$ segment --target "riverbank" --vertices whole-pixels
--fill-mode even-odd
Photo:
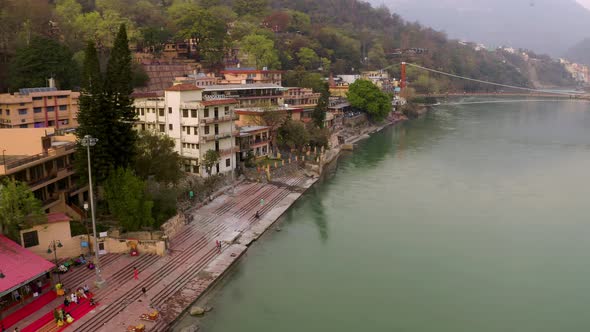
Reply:
[[[310,177],[304,176],[304,170],[300,170],[291,175],[300,179],[294,181],[283,178],[273,179],[272,184],[267,184],[262,186],[285,186],[290,192],[274,207],[242,232],[227,232],[221,237],[226,245],[220,255],[206,266],[197,276],[187,283],[182,292],[177,298],[161,308],[165,319],[149,331],[165,331],[172,328],[179,331],[185,332],[198,331],[198,326],[192,323],[181,325],[177,324],[180,319],[191,312],[196,313],[209,308],[207,303],[213,295],[215,287],[231,272],[233,268],[247,251],[249,246],[272,227],[289,208],[314,184],[318,181],[319,177],[315,176]],[[343,151],[342,147],[346,144],[354,144],[385,128],[407,120],[406,117],[396,114],[387,119],[384,123],[370,125],[359,129],[359,133],[345,137],[345,143],[334,146],[323,154],[321,161],[320,172],[328,165],[336,161]],[[213,209],[222,209],[228,197],[221,197],[199,210],[193,212],[199,220],[207,219]],[[250,210],[250,214],[258,207],[254,204],[254,210]],[[342,133],[334,133],[334,137]]]

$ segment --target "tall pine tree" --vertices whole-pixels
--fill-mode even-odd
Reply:
[[[137,133],[133,128],[134,124],[137,120],[133,105],[133,100],[131,96],[133,89],[132,58],[131,52],[129,48],[126,27],[122,24],[116,37],[107,68],[105,84],[105,92],[110,104],[110,109],[115,120],[112,129],[112,136],[114,140],[110,146],[115,163],[115,168],[126,168],[131,165],[136,155],[136,143],[138,138]]]
[[[94,42],[88,42],[85,52],[84,65],[82,69],[81,92],[79,99],[79,109],[78,118],[79,126],[76,132],[80,140],[86,135],[90,135],[98,139],[97,145],[91,148],[91,159],[93,175],[96,181],[100,182],[104,181],[112,169],[115,162],[110,151],[110,143],[111,129],[114,122],[104,91],[104,86],[103,75],[101,74],[98,54]],[[87,183],[87,149],[79,143],[76,153],[76,164],[77,172],[80,176],[83,183]]]
[[[112,171],[119,168],[126,168],[132,164],[136,154],[137,134],[133,128],[136,117],[133,107],[133,100],[130,96],[133,90],[132,83],[131,53],[129,49],[125,25],[121,25],[108,62],[106,76],[101,74],[98,56],[94,43],[89,42],[85,52],[85,60],[81,85],[82,89],[79,101],[79,112],[78,117],[79,127],[77,131],[78,138],[82,139],[85,135],[90,135],[98,139],[97,145],[91,148],[91,158],[93,177],[99,185],[104,182]],[[84,180],[87,173],[87,163],[86,148],[80,145],[77,152],[77,171]]]

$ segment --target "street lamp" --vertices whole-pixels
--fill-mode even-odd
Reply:
[[[62,248],[63,246],[60,240],[52,240],[49,245],[47,251],[48,254],[54,253],[55,264],[56,268],[58,271],[57,276],[58,274],[58,280],[61,285],[61,281],[59,268],[57,254],[57,248]],[[50,249],[53,248],[53,251]]]
[[[96,145],[98,139],[94,138],[90,135],[85,135],[81,141],[81,145],[87,147],[88,169],[89,191],[90,202],[90,206],[92,222],[94,241],[94,247],[95,255],[94,262],[96,274],[96,279],[95,284],[97,288],[103,288],[105,281],[102,277],[100,272],[99,259],[98,239],[96,230],[95,213],[95,207],[93,193],[92,177],[91,170],[90,147]]]

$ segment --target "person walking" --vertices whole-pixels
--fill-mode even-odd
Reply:
[[[134,267],[133,270],[134,275],[134,279],[136,280],[140,279],[138,277],[138,273],[139,273],[136,267]]]

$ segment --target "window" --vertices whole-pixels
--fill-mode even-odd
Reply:
[[[204,117],[207,118],[209,117],[209,110],[210,109],[206,108],[204,110]]]
[[[32,231],[30,232],[26,232],[22,234],[23,236],[23,243],[25,248],[33,247],[39,245],[38,231]]]
[[[141,130],[144,131],[146,130],[145,125],[146,124],[141,124]]]
[[[54,106],[49,106],[46,108],[47,112],[53,112],[55,108]]]
[[[21,128],[28,128],[28,125],[26,124],[22,124],[18,126]]]
[[[26,115],[27,113],[27,109],[19,109],[18,111],[19,115]]]
[[[53,97],[52,96],[48,96],[47,99],[53,99]]]
[[[171,124],[168,125],[170,131],[174,130],[173,129],[173,125]]]
[[[225,106],[225,115],[227,115],[225,116],[230,115],[230,111],[229,106]]]
[[[32,100],[37,101],[38,100],[42,100],[42,97],[32,97]]]
[[[228,159],[230,158],[226,159],[226,167],[230,167],[231,163],[230,159]]]
[[[190,128],[192,127],[186,127],[186,134],[189,135],[190,135]]]
[[[168,113],[171,114],[172,112],[172,107],[168,107]]]
[[[59,99],[64,99],[68,97],[68,95],[61,95],[56,97]]]
[[[192,110],[191,111],[191,117],[193,118],[197,118],[197,111],[198,110],[194,109]]]
[[[189,116],[189,114],[188,109],[183,109],[183,116],[184,118],[188,118]]]
[[[164,114],[164,109],[159,109],[159,116],[162,116],[163,118]]]
[[[209,126],[205,126],[205,135],[208,135],[210,131],[210,127]]]
[[[145,114],[144,112],[144,108],[142,108],[141,107],[140,112],[143,117]]]
[[[42,112],[42,108],[40,107],[36,107],[33,109],[34,113],[40,113]]]
[[[194,127],[193,130],[194,135],[198,135],[198,127]]]
[[[164,124],[160,124],[159,127],[159,131],[163,133],[164,131],[165,133],[165,126]]]
[[[67,110],[67,105],[60,105],[59,108],[60,112],[61,111]]]

